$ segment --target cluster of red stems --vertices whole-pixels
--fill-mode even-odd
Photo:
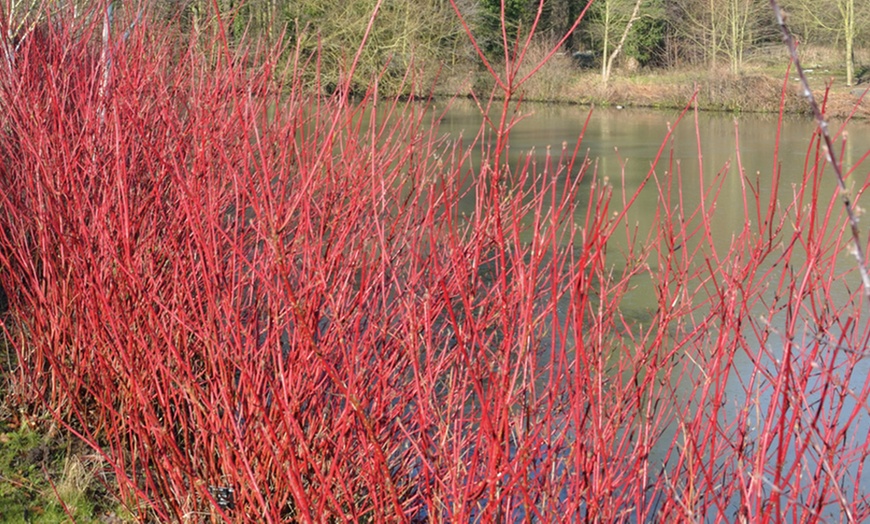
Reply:
[[[649,229],[638,229],[626,216],[638,194],[613,185],[581,154],[583,138],[540,161],[508,162],[507,151],[523,79],[517,75],[528,41],[509,41],[504,70],[492,68],[498,96],[477,99],[485,122],[467,144],[439,139],[437,114],[426,103],[379,99],[374,89],[351,98],[346,85],[325,96],[316,88],[317,57],[299,55],[294,45],[229,47],[216,17],[210,46],[145,11],[117,13],[108,33],[102,11],[56,13],[16,42],[4,36],[0,64],[0,280],[10,302],[2,326],[18,360],[12,383],[20,405],[46,411],[101,455],[105,478],[139,519],[163,522],[439,522],[862,521],[870,516],[864,464],[870,454],[867,310],[854,263],[842,263],[851,241],[838,197],[824,198],[822,173],[829,158],[817,135],[809,138],[802,184],[782,191],[778,172],[746,177],[737,159],[746,222],[726,247],[713,240],[717,196],[728,171],[701,176],[701,202],[683,200],[681,168],[670,153],[668,133],[642,187],[659,198]],[[653,283],[656,297],[645,320],[624,315],[623,299],[641,280]],[[868,182],[849,171],[858,202]],[[606,252],[618,235],[624,252]]]

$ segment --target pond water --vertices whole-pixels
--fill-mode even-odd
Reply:
[[[579,156],[587,154],[600,177],[608,177],[617,190],[622,180],[628,193],[635,191],[646,177],[669,130],[674,129],[666,145],[663,160],[654,168],[658,177],[674,176],[668,170],[668,155],[672,155],[682,174],[680,186],[686,209],[694,209],[702,199],[701,191],[720,171],[724,177],[718,199],[712,236],[717,249],[725,250],[744,226],[743,186],[738,165],[738,150],[743,172],[758,187],[763,200],[769,196],[777,164],[781,170],[780,201],[787,204],[803,181],[806,159],[816,153],[812,145],[815,123],[807,117],[789,116],[782,121],[777,159],[773,154],[777,149],[778,122],[775,115],[734,115],[710,113],[687,113],[680,124],[673,127],[681,112],[629,109],[594,109],[571,106],[528,105],[523,108],[526,116],[511,132],[511,165],[517,165],[525,154],[533,152],[539,164],[543,164],[548,146],[557,158],[564,142],[572,149],[579,135],[584,133]],[[862,162],[870,148],[870,123],[857,121],[848,123],[848,134],[842,135],[840,123],[832,122],[830,127],[837,138],[838,155],[842,155],[844,171],[855,170],[846,184],[860,187],[870,174],[870,162]],[[471,103],[453,102],[442,121],[440,130],[454,137],[475,135],[481,124],[480,112]],[[738,351],[733,362],[736,371],[726,389],[727,406],[722,413],[725,418],[732,417],[748,400],[743,381],[752,374],[756,366],[746,354]],[[623,314],[642,322],[650,318],[656,301],[654,284],[647,277],[621,304]],[[655,185],[649,184],[643,188],[629,216],[642,227],[650,227],[659,204]],[[828,165],[822,179],[821,196],[825,203],[834,195],[836,184],[833,171]],[[870,372],[866,359],[855,367],[853,386],[860,388]],[[851,420],[851,427],[860,434],[870,433],[870,415]],[[624,236],[616,235],[611,263],[619,267],[619,255],[625,247]],[[837,264],[855,264],[855,259],[842,252]],[[870,493],[870,481],[864,476],[860,482],[860,491]],[[770,400],[771,394],[760,394],[756,402]],[[661,462],[665,449],[658,449],[653,452]],[[853,285],[859,285],[858,274],[852,273]],[[833,300],[847,300],[845,291]],[[617,207],[621,197],[617,192],[613,200]],[[690,396],[692,392],[681,390],[682,395]],[[861,476],[859,471],[849,470],[857,477]],[[848,411],[855,406],[847,402]]]
[[[780,202],[790,203],[795,188],[801,185],[808,155],[816,155],[813,136],[817,124],[808,116],[786,115],[779,132],[777,115],[751,114],[737,115],[722,113],[700,112],[697,117],[689,110],[677,124],[681,111],[665,110],[597,108],[562,105],[525,104],[522,108],[522,119],[510,134],[510,163],[516,168],[530,152],[541,167],[545,162],[548,148],[555,164],[563,145],[572,150],[582,132],[579,157],[587,156],[600,177],[608,177],[615,190],[614,203],[618,208],[622,183],[629,195],[643,183],[664,142],[662,158],[654,168],[661,181],[674,174],[668,172],[668,158],[671,153],[681,175],[680,191],[687,211],[693,209],[700,203],[702,186],[708,188],[716,174],[723,173],[724,181],[717,197],[713,239],[718,250],[726,250],[737,232],[744,227],[743,185],[738,166],[738,153],[743,172],[753,185],[757,183],[762,200],[769,198],[776,165],[780,168]],[[854,121],[843,127],[841,122],[831,122],[830,127],[846,172],[856,166],[846,185],[860,186],[870,174],[870,161],[861,163],[870,148],[870,122]],[[439,130],[452,138],[474,136],[481,124],[480,110],[468,101],[450,101]],[[658,206],[658,195],[654,184],[646,184],[629,213],[630,223],[650,225]],[[642,284],[624,304],[629,309],[634,302],[640,316],[652,297],[653,286]],[[836,186],[833,170],[828,166],[822,178],[820,195],[825,203],[834,193]],[[614,265],[620,265],[619,256],[626,248],[624,235],[615,235],[608,247]],[[465,211],[471,212],[474,202],[468,198]],[[843,263],[855,263],[852,257],[841,257]],[[585,206],[580,206],[579,213],[585,213]],[[585,196],[581,188],[578,198]]]
[[[547,146],[557,156],[563,143],[572,149],[582,132],[581,156],[586,153],[596,165],[600,175],[618,181],[624,170],[626,188],[631,192],[644,180],[671,126],[674,130],[656,172],[660,176],[665,175],[667,155],[671,149],[682,169],[683,177],[682,191],[688,205],[700,199],[699,167],[703,168],[706,180],[724,168],[728,172],[719,202],[730,210],[717,218],[718,229],[713,233],[727,241],[743,224],[741,185],[736,162],[738,144],[744,172],[751,178],[759,176],[762,192],[773,175],[778,123],[776,115],[750,114],[738,115],[704,112],[698,113],[696,134],[694,114],[689,111],[675,127],[681,111],[669,110],[590,108],[580,106],[527,104],[522,107],[523,118],[511,132],[511,155],[513,163],[532,150],[539,161],[543,161]],[[800,183],[815,124],[808,116],[786,116],[781,129],[778,161],[782,170],[782,188]],[[475,135],[481,123],[480,111],[472,103],[452,100],[439,129],[452,137]],[[845,169],[851,168],[870,148],[870,122],[852,121],[846,127],[848,139],[842,152]],[[638,216],[652,212],[656,205],[655,190],[646,191],[635,206]],[[870,171],[870,163],[860,165],[854,176],[861,182]],[[841,123],[831,122],[830,127],[836,137],[840,135]],[[827,195],[832,194],[835,181],[830,172]],[[699,163],[699,143],[703,159]]]

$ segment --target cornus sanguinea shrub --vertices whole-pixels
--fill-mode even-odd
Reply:
[[[439,138],[438,117],[425,103],[378,99],[376,88],[352,98],[342,85],[327,97],[314,85],[318,58],[294,54],[294,44],[263,50],[250,41],[231,49],[216,18],[207,26],[213,42],[184,37],[175,25],[128,6],[109,22],[102,11],[56,12],[13,40],[4,14],[0,82],[0,279],[10,302],[2,324],[18,360],[13,391],[21,407],[46,411],[102,456],[106,478],[124,505],[144,522],[461,522],[862,521],[870,516],[863,466],[868,455],[867,315],[839,195],[823,197],[828,155],[817,137],[809,137],[802,185],[781,187],[778,172],[745,177],[736,151],[737,174],[701,173],[702,199],[689,203],[680,190],[684,174],[669,152],[667,135],[642,187],[658,195],[658,209],[643,229],[627,218],[636,195],[622,189],[620,173],[598,173],[582,154],[582,137],[537,161],[507,162],[524,42],[510,42],[505,69],[490,68],[500,99],[478,100],[487,117],[477,135],[456,143]],[[745,224],[725,247],[713,241],[719,189],[726,176],[740,176]],[[653,283],[656,298],[646,319],[624,317],[622,302],[641,279]],[[867,181],[860,161],[848,170],[858,204]],[[606,249],[618,235],[622,250]]]

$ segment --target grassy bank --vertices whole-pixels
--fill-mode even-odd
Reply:
[[[4,343],[0,349],[0,453],[0,522],[11,524],[54,524],[62,522],[117,524],[136,521],[117,500],[117,486],[105,474],[101,457],[40,409],[28,409],[10,389],[14,384],[13,376],[17,367],[13,350]]]
[[[725,65],[712,70],[708,68],[617,70],[605,86],[598,71],[593,69],[580,69],[572,59],[563,55],[556,55],[522,89],[522,96],[531,101],[591,105],[683,109],[697,89],[696,103],[699,109],[713,111],[778,113],[782,102],[784,111],[791,114],[809,114],[808,106],[794,75],[786,82],[784,100],[781,95],[786,74],[787,54],[778,48],[748,61],[740,73],[734,73]],[[870,72],[858,77],[859,85],[845,86],[845,74],[836,54],[829,49],[801,49],[813,91],[818,99],[827,98],[826,112],[830,118],[840,119],[852,116],[863,119],[870,118],[870,100],[861,101],[863,90],[870,86]],[[440,94],[464,96],[470,90],[486,94],[494,85],[486,72],[448,78],[440,89]],[[870,52],[860,56],[870,65]],[[544,52],[540,51],[532,58],[541,58]]]

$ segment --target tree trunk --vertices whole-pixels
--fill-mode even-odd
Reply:
[[[844,30],[846,53],[846,82],[847,86],[852,86],[854,81],[854,50],[853,48],[855,36],[855,25],[854,0],[845,0],[845,5],[840,8],[843,12]]]
[[[715,70],[717,66],[718,43],[716,12],[713,0],[710,0],[709,4],[710,26],[710,46],[708,50],[709,53],[711,66]]]
[[[639,10],[644,0],[636,0],[632,13],[616,47],[610,55],[606,57],[606,62],[603,55],[602,59],[605,63],[603,69],[603,73],[602,78],[605,85],[607,84],[615,60],[621,51],[633,25],[639,17]]]
[[[609,77],[608,63],[607,58],[608,54],[610,19],[610,13],[611,3],[608,1],[604,1],[604,31],[602,53],[601,57],[602,61],[601,66],[602,82],[606,84]]]

